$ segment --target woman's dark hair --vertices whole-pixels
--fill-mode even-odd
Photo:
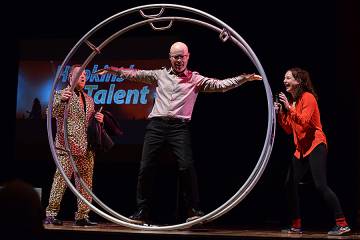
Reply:
[[[294,99],[295,101],[301,96],[303,92],[309,92],[313,94],[317,101],[318,99],[318,97],[316,93],[309,75],[308,71],[305,70],[297,67],[287,70],[290,71],[295,79],[296,80],[299,82],[299,86],[296,91],[294,95]]]

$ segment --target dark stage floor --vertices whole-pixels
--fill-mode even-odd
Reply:
[[[93,227],[80,227],[74,226],[72,222],[66,221],[63,226],[45,225],[46,232],[46,236],[52,239],[64,239],[68,240],[73,239],[99,239],[103,240],[110,239],[178,239],[257,239],[329,239],[360,239],[360,233],[357,231],[345,236],[328,236],[327,232],[317,231],[306,231],[302,234],[293,234],[281,233],[280,229],[256,228],[230,227],[213,227],[199,226],[184,230],[160,231],[144,231],[131,229],[110,223],[101,223]]]

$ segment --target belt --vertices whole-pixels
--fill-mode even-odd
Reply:
[[[166,116],[160,116],[158,117],[153,117],[150,119],[161,120],[166,122],[183,123],[187,123],[191,121],[188,119],[179,118]]]

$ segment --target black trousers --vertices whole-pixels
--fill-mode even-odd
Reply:
[[[197,178],[193,162],[191,143],[191,139],[188,122],[184,122],[178,119],[165,120],[160,118],[152,118],[147,126],[144,141],[137,186],[137,204],[138,208],[148,208],[151,199],[155,169],[157,164],[156,157],[166,143],[175,155],[178,165],[180,183],[185,203],[188,208],[197,208],[199,201],[198,187]]]
[[[292,161],[292,165],[290,166],[289,173],[287,180],[287,190],[288,196],[289,210],[291,213],[291,218],[293,219],[300,218],[300,207],[298,191],[298,185],[299,183],[307,172],[307,171],[311,171],[312,178],[314,182],[316,188],[321,194],[327,205],[332,211],[335,218],[343,217],[343,212],[341,206],[337,197],[335,193],[331,190],[327,184],[326,168],[327,152],[326,146],[322,143],[315,147],[315,149],[306,157],[300,160],[293,157]]]

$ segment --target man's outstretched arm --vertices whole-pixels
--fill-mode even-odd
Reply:
[[[134,82],[141,82],[151,84],[156,84],[157,82],[157,74],[158,70],[141,70],[129,68],[119,68],[111,66],[112,67],[100,69],[94,73],[101,75],[103,75],[109,73]]]
[[[221,80],[217,79],[204,77],[199,75],[199,76],[203,78],[199,81],[198,87],[199,86],[201,91],[206,92],[225,92],[229,90],[237,87],[248,81],[258,81],[262,80],[262,76],[252,73],[254,74],[243,74],[239,76],[233,78],[229,78]]]

